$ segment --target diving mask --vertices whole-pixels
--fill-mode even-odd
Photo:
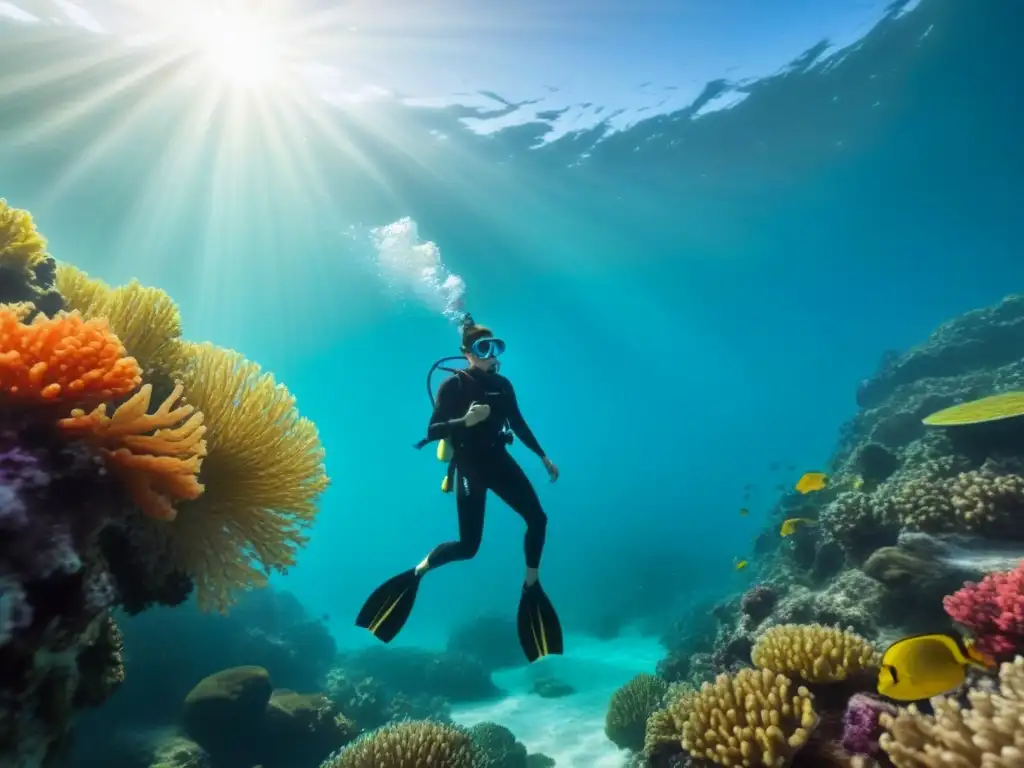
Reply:
[[[504,341],[500,339],[491,337],[484,337],[473,342],[471,349],[474,356],[481,359],[497,358],[503,354],[506,346]]]

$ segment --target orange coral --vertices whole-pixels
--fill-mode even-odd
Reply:
[[[154,413],[149,413],[152,386],[147,384],[108,417],[104,403],[87,413],[77,408],[70,417],[58,421],[61,428],[72,434],[81,433],[102,452],[111,470],[118,474],[136,505],[148,516],[160,520],[173,520],[177,514],[173,501],[197,499],[205,488],[197,481],[202,461],[206,454],[204,415],[190,405],[175,405],[184,391],[180,383]]]
[[[77,313],[61,314],[51,319],[39,314],[32,323],[24,323],[24,307],[16,305],[0,306],[0,394],[24,400],[50,402],[61,400],[81,402],[103,400],[129,393],[141,384],[141,371],[135,359],[128,356],[119,339],[110,330],[105,320],[97,319],[86,321]]]

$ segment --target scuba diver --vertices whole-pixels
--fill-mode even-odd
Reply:
[[[462,356],[438,360],[427,375],[427,388],[430,395],[430,377],[438,367],[451,373],[438,390],[426,436],[415,448],[439,440],[438,458],[451,461],[441,491],[456,493],[459,539],[439,544],[417,566],[390,579],[373,592],[357,616],[356,625],[367,629],[385,643],[390,642],[403,627],[411,613],[420,581],[428,571],[456,561],[469,560],[477,554],[482,538],[487,491],[492,491],[526,522],[525,545],[526,572],[519,606],[517,626],[520,643],[529,661],[563,652],[562,629],[555,610],[540,584],[538,574],[545,538],[547,519],[532,483],[507,449],[514,435],[541,459],[553,483],[560,476],[557,466],[547,457],[521,414],[510,380],[499,374],[499,358],[505,350],[505,343],[466,313],[462,321],[461,350],[469,364],[467,368],[444,368],[441,364],[448,360],[461,360]]]

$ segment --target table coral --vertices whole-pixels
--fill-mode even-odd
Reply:
[[[991,573],[978,583],[966,583],[963,588],[944,599],[943,606],[952,619],[970,631],[979,650],[997,656],[1024,650],[1024,561],[1013,571]]]

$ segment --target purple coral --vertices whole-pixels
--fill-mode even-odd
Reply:
[[[856,694],[849,700],[843,719],[842,747],[851,755],[877,756],[879,748],[878,740],[883,730],[878,717],[883,713],[896,715],[896,707],[864,694]]]
[[[777,602],[777,596],[774,590],[769,586],[760,584],[752,587],[743,595],[740,605],[742,613],[757,621],[762,621],[770,615]]]

